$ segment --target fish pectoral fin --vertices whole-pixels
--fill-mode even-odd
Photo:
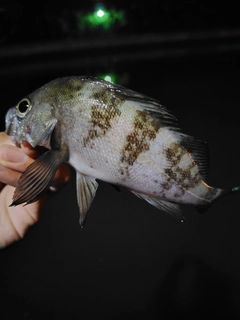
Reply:
[[[152,197],[149,196],[144,194],[138,193],[134,191],[130,191],[138,197],[146,201],[150,204],[154,206],[158,209],[164,211],[178,219],[178,220],[183,221],[184,219],[183,214],[182,216],[181,210],[178,204],[164,200]]]
[[[26,170],[22,174],[19,179],[13,196],[13,200],[10,206],[14,206],[25,203],[28,204],[32,203],[40,199],[42,196],[48,189],[52,183],[56,172],[61,163],[67,160],[68,156],[67,150],[62,150],[50,150],[41,155],[39,158],[26,168]]]
[[[87,213],[95,196],[98,186],[98,184],[95,179],[84,175],[79,172],[77,172],[77,177],[76,175],[77,181],[77,197],[80,214],[80,217],[79,222],[81,227],[83,227],[86,216]]]

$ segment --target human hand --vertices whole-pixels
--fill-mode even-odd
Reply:
[[[39,154],[37,150],[31,147],[28,143],[24,142],[21,148],[17,148],[11,141],[9,137],[4,132],[0,132],[0,249],[9,245],[14,242],[23,238],[29,228],[39,220],[42,207],[47,198],[46,194],[39,200],[26,206],[22,205],[14,207],[8,207],[12,202],[13,195],[17,182],[20,177],[22,172],[37,158]],[[59,168],[55,176],[53,187],[57,190],[70,180],[70,171],[68,167],[63,164]]]

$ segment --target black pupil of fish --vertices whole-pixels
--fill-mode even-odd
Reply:
[[[18,107],[18,109],[20,113],[24,113],[28,110],[29,106],[29,105],[28,101],[24,100],[22,101],[21,101]]]

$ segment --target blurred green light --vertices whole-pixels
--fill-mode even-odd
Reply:
[[[104,77],[104,80],[111,82],[113,82],[111,76],[108,75]]]
[[[99,27],[101,27],[106,30],[110,29],[112,26],[118,22],[123,24],[125,20],[123,11],[111,10],[106,10],[102,5],[99,9],[99,5],[98,7],[96,7],[94,11],[90,13],[84,14],[80,12],[77,13],[77,20],[78,26],[81,31],[83,31],[87,28],[91,28],[93,29]]]
[[[117,78],[115,74],[111,73],[107,73],[109,74],[104,74],[98,75],[98,78],[103,79],[103,80],[115,83],[117,79],[115,78]]]
[[[112,72],[104,73],[96,73],[95,76],[100,79],[114,83],[116,83],[120,85],[127,86],[129,81],[129,74],[127,73],[122,73],[120,74],[113,71]]]
[[[97,12],[97,16],[99,17],[103,17],[105,13],[104,12],[103,10],[99,9]]]

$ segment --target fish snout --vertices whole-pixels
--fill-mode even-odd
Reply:
[[[19,135],[19,125],[18,120],[16,116],[16,109],[17,108],[13,107],[9,109],[5,117],[5,130],[6,134],[10,136],[11,141],[17,146],[20,147],[21,141],[22,141],[20,136]]]

